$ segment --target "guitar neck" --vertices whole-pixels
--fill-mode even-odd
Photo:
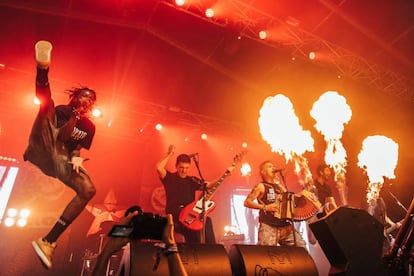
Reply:
[[[224,174],[220,177],[208,191],[205,196],[205,200],[209,200],[226,177],[230,175],[230,171],[228,170],[226,170]]]

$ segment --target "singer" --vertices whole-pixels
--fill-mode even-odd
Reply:
[[[177,171],[171,172],[165,169],[168,162],[175,153],[175,145],[170,145],[166,155],[156,164],[156,170],[166,192],[166,213],[170,213],[173,215],[175,228],[175,232],[184,236],[186,242],[197,243],[201,243],[201,231],[195,231],[187,228],[182,224],[178,220],[179,215],[182,208],[194,201],[195,192],[202,189],[202,181],[198,178],[194,176],[190,176],[189,172],[191,164],[191,160],[190,155],[184,154],[177,155],[175,167]],[[212,222],[210,217],[205,217],[205,242],[212,244],[216,242],[215,239]],[[213,184],[219,180],[206,182],[207,191]],[[193,156],[197,154],[192,154]]]
[[[95,188],[83,165],[84,158],[80,157],[80,149],[90,149],[95,132],[95,126],[88,116],[96,100],[96,92],[87,87],[74,88],[67,91],[70,100],[68,105],[60,105],[55,107],[51,94],[48,77],[50,58],[51,44],[45,41],[41,41],[36,44],[36,60],[37,64],[36,85],[36,96],[41,102],[38,114],[32,128],[29,140],[29,144],[24,154],[24,159],[35,165],[45,174],[58,179],[76,192],[75,196],[68,204],[54,226],[47,235],[32,242],[35,251],[47,269],[52,268],[52,257],[57,240],[68,227],[79,215],[95,194]],[[39,53],[41,48],[49,50],[49,58]]]
[[[305,247],[306,243],[298,232],[294,228],[291,221],[286,219],[280,219],[274,216],[274,212],[276,212],[279,204],[281,204],[277,199],[277,195],[288,192],[286,189],[281,183],[277,174],[276,173],[281,169],[275,169],[274,165],[270,160],[262,162],[259,167],[262,181],[254,186],[251,191],[247,196],[244,202],[245,207],[259,210],[259,216],[258,245],[284,245]]]

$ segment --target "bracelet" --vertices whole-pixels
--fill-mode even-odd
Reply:
[[[178,248],[177,244],[170,244],[167,246],[167,250],[164,253],[164,255],[168,256],[169,255],[176,253],[178,253]]]
[[[168,245],[162,242],[160,242],[153,245],[159,248],[159,252],[164,254],[167,255],[174,253],[179,253],[177,244],[168,244]]]
[[[156,271],[159,265],[161,258],[162,253],[163,255],[168,256],[175,253],[178,253],[178,249],[177,244],[168,244],[168,245],[163,242],[158,242],[153,245],[156,247],[158,247],[158,249],[155,255],[153,267],[152,271]]]

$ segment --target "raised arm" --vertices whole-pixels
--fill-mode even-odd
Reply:
[[[174,145],[170,145],[168,149],[167,153],[156,165],[156,169],[158,174],[160,178],[161,179],[165,178],[165,177],[167,173],[166,166],[168,162],[174,154],[175,152],[175,147]]]

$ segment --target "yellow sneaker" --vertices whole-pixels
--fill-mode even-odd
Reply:
[[[35,58],[37,63],[40,68],[45,68],[49,67],[50,62],[51,58],[52,45],[49,41],[41,40],[42,41],[38,41],[35,45]]]
[[[56,247],[56,242],[50,243],[46,241],[41,238],[38,239],[32,242],[32,245],[35,251],[42,262],[47,269],[50,269],[52,266],[52,256],[53,252]]]

